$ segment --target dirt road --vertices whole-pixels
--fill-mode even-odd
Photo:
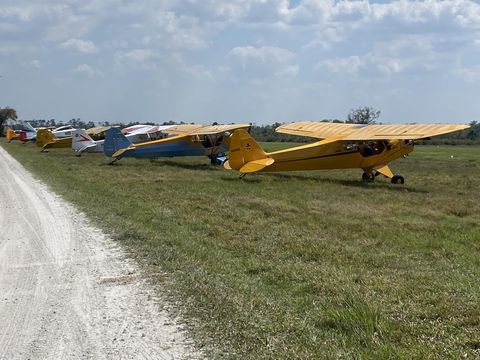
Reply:
[[[84,216],[37,181],[0,146],[0,359],[178,359],[187,356],[195,357],[175,322],[165,313],[160,311],[150,287],[141,278],[135,265],[126,259],[122,251],[97,229],[88,224]]]

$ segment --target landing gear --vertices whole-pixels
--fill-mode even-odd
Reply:
[[[372,174],[367,174],[365,171],[362,175],[362,181],[368,183],[374,182],[375,178],[375,175],[371,173]]]
[[[394,184],[404,184],[404,178],[400,175],[394,175],[391,179],[391,183]]]
[[[122,158],[116,158],[114,159],[110,162],[109,161],[109,165],[116,165],[114,164]]]

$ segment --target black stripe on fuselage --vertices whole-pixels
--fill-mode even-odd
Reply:
[[[339,153],[313,157],[309,158],[305,158],[293,160],[288,160],[276,162],[274,163],[279,164],[288,163],[290,162],[303,161],[318,159],[322,158],[326,158],[336,156],[351,154],[359,152],[355,150],[347,152]]]

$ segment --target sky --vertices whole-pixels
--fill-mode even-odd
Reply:
[[[345,119],[352,108],[370,106],[381,111],[380,121],[387,123],[467,123],[480,119],[480,4],[475,1],[460,0],[392,1],[263,0],[0,0],[0,107],[14,107],[20,119],[53,119],[67,121],[73,118],[97,122],[152,122],[177,121],[204,123],[250,122],[256,124],[304,120]]]

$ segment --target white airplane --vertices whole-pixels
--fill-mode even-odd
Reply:
[[[136,125],[131,127],[123,129],[122,131],[130,142],[135,144],[167,137],[169,135],[160,132],[173,126],[172,125],[164,126]],[[84,129],[76,129],[72,131],[73,140],[72,138],[72,148],[78,157],[84,152],[104,152],[104,144],[105,140],[101,140],[95,141],[88,135]]]
[[[72,133],[75,129],[76,128],[71,125],[64,125],[66,126],[61,126],[56,128],[52,130],[52,133],[56,136],[54,137],[61,138],[68,137],[72,136]]]

